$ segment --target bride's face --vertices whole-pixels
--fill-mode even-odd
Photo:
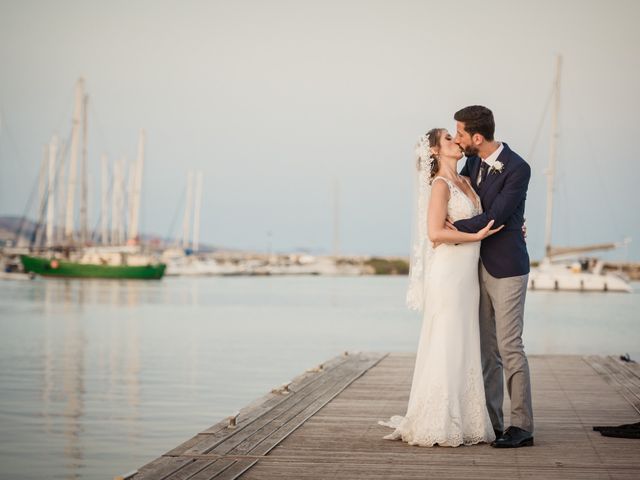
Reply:
[[[463,155],[461,151],[459,146],[455,143],[454,139],[450,133],[446,130],[444,130],[440,138],[440,155],[456,159],[457,160],[461,159]]]

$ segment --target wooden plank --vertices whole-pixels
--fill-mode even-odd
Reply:
[[[276,421],[271,422],[270,429],[263,429],[263,439],[253,439],[252,442],[240,444],[229,452],[231,454],[244,454],[265,455],[273,448],[292,433],[346,388],[354,381],[363,375],[367,370],[378,362],[382,358],[373,358],[354,366],[350,376],[341,379],[308,404],[304,405],[302,410],[298,408],[288,412],[287,417],[281,418]]]
[[[627,362],[623,362],[619,360],[618,360],[622,366],[631,372],[637,377],[640,377],[640,365],[637,361]]]
[[[178,446],[165,453],[164,456],[179,456],[202,440],[204,438],[201,433],[184,442]],[[226,422],[224,427],[226,429]]]
[[[476,478],[524,477],[547,478],[628,478],[640,470],[640,446],[636,443],[621,449],[621,441],[605,455],[604,450],[611,441],[591,431],[591,419],[607,418],[628,421],[635,414],[580,357],[534,357],[530,359],[534,389],[534,410],[536,414],[536,448],[506,451],[493,449],[486,445],[453,449],[412,447],[400,442],[387,442],[381,438],[389,430],[376,425],[377,420],[402,412],[408,399],[413,359],[398,363],[391,355],[361,377],[280,444],[240,478],[246,479],[285,478],[316,479],[320,478],[345,479],[374,478],[396,479],[427,478],[458,478],[468,476]]]
[[[630,367],[628,363],[624,362],[617,358],[612,356],[607,356],[609,357],[605,357],[605,361],[612,371],[616,372],[630,384],[640,388],[640,375],[635,370]]]
[[[255,465],[258,461],[257,457],[256,459],[239,459],[230,466],[230,467],[220,474],[214,477],[217,480],[234,480],[241,477],[242,475]]]
[[[344,354],[333,358],[317,367],[308,370],[292,379],[289,386],[289,391],[296,392],[308,387],[314,382],[318,381],[324,375],[348,361],[352,361],[348,354]],[[240,428],[246,424],[254,420],[270,409],[276,406],[286,399],[283,395],[274,393],[269,393],[240,410],[236,428]],[[227,428],[227,422],[224,420],[201,432],[203,434],[214,434]]]
[[[331,367],[318,372],[305,372],[289,395],[269,394],[241,411],[235,431],[222,422],[190,439],[180,447],[141,469],[134,479],[149,478],[168,480],[236,479],[251,480],[280,478],[350,480],[366,479],[405,480],[431,478],[543,478],[548,479],[637,478],[640,471],[640,441],[604,437],[591,429],[593,425],[630,423],[640,421],[640,414],[629,400],[636,398],[639,377],[634,369],[614,358],[569,356],[529,356],[536,426],[535,448],[502,450],[483,445],[454,448],[424,448],[381,439],[389,430],[376,422],[391,415],[405,413],[415,360],[415,354],[393,354],[375,357],[363,354],[349,359],[337,358]],[[505,415],[508,422],[509,401],[505,396]]]
[[[189,463],[170,475],[166,480],[185,480],[192,479],[196,475],[202,471],[209,467],[215,463],[217,459],[204,458],[198,458]]]
[[[173,457],[161,457],[143,466],[132,478],[135,480],[166,480],[183,468],[195,462],[198,459]]]
[[[210,453],[222,455],[228,453],[234,448],[260,432],[272,422],[282,417],[303,408],[306,402],[325,391],[336,383],[350,376],[354,369],[367,368],[371,363],[368,357],[353,355],[335,368],[318,375],[317,379],[308,383],[306,387],[285,396],[284,400],[255,419],[243,426],[227,432],[222,437],[215,435],[205,438],[184,453],[188,455],[200,455]],[[373,355],[373,359],[379,359],[381,355]]]
[[[277,436],[270,439],[269,448],[274,446],[347,386],[387,354],[368,354],[339,355],[317,368],[311,369],[294,378],[288,387],[288,393],[270,393],[241,410],[235,428],[229,428],[227,421],[222,421],[193,437],[142,468],[133,478],[137,480],[148,478],[159,478],[170,480],[209,478],[236,478],[256,463],[257,457],[237,456],[249,451],[257,444],[261,443],[275,432]],[[244,445],[233,455],[224,456],[239,445]]]
[[[634,408],[640,408],[640,379],[633,372],[626,368],[624,366],[621,361],[611,357],[607,357],[603,362],[609,373],[624,389]]]
[[[215,461],[210,465],[200,471],[191,477],[189,477],[189,480],[204,480],[217,479],[221,478],[220,476],[224,474],[224,472],[231,468],[231,467],[238,461],[232,458],[220,458]],[[167,480],[173,480],[172,478]]]
[[[640,415],[640,389],[634,383],[635,376],[626,369],[618,365],[609,359],[597,356],[589,356],[584,359],[605,381],[616,389]]]
[[[270,393],[240,410],[235,428],[228,428],[228,420],[223,420],[168,452],[167,455],[197,455],[207,451],[231,437],[237,434],[269,411],[277,407],[288,399],[290,394],[286,395],[275,393]],[[347,355],[343,355],[334,358],[324,364],[322,370],[308,371],[294,378],[291,383],[290,390],[295,393],[314,386],[328,375],[334,373],[336,369],[347,362],[356,361]]]

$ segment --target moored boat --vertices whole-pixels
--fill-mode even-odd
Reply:
[[[552,263],[547,259],[537,267],[531,270],[528,280],[528,288],[532,290],[549,290],[595,292],[632,292],[632,288],[627,280],[616,272],[603,272],[603,261],[597,260],[593,266],[588,261],[567,263]]]
[[[561,247],[555,246],[551,243],[556,154],[560,88],[561,57],[557,56],[557,61],[553,95],[554,105],[552,120],[549,163],[545,173],[547,177],[547,189],[545,231],[545,256],[538,266],[531,269],[528,279],[528,289],[535,290],[605,292],[632,292],[633,290],[628,280],[620,273],[604,271],[604,263],[597,259],[584,259],[584,255],[590,252],[615,249],[626,245],[631,239],[626,239],[622,242],[613,242],[590,245]]]
[[[25,272],[51,277],[90,278],[133,279],[159,279],[163,277],[165,271],[166,265],[162,263],[142,265],[129,265],[87,264],[54,258],[48,258],[26,255],[21,255],[21,259]]]

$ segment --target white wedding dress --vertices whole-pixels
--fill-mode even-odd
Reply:
[[[486,406],[480,352],[479,325],[479,297],[478,266],[480,242],[453,244],[442,244],[435,249],[425,283],[427,301],[424,308],[423,320],[408,406],[405,416],[393,416],[390,421],[378,423],[396,429],[383,438],[393,440],[402,440],[412,445],[429,446],[460,446],[493,441],[495,436]],[[442,180],[448,184],[450,192],[447,215],[454,221],[471,217],[481,213],[480,200],[474,191],[475,202],[453,183],[442,177],[436,177],[433,181]]]

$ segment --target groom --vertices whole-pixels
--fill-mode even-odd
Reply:
[[[467,157],[466,163],[460,174],[469,177],[473,187],[480,197],[484,213],[468,219],[460,220],[448,227],[473,234],[483,228],[489,220],[495,220],[495,226],[505,225],[501,231],[483,240],[481,244],[479,270],[480,296],[480,330],[481,352],[487,407],[497,437],[491,446],[499,448],[514,448],[533,445],[533,419],[529,367],[522,340],[524,307],[529,269],[529,260],[523,232],[525,201],[530,175],[530,166],[506,144],[494,140],[495,123],[491,110],[482,106],[469,106],[454,113],[457,131],[455,141]],[[503,382],[505,378],[511,402],[511,425],[503,434]]]

